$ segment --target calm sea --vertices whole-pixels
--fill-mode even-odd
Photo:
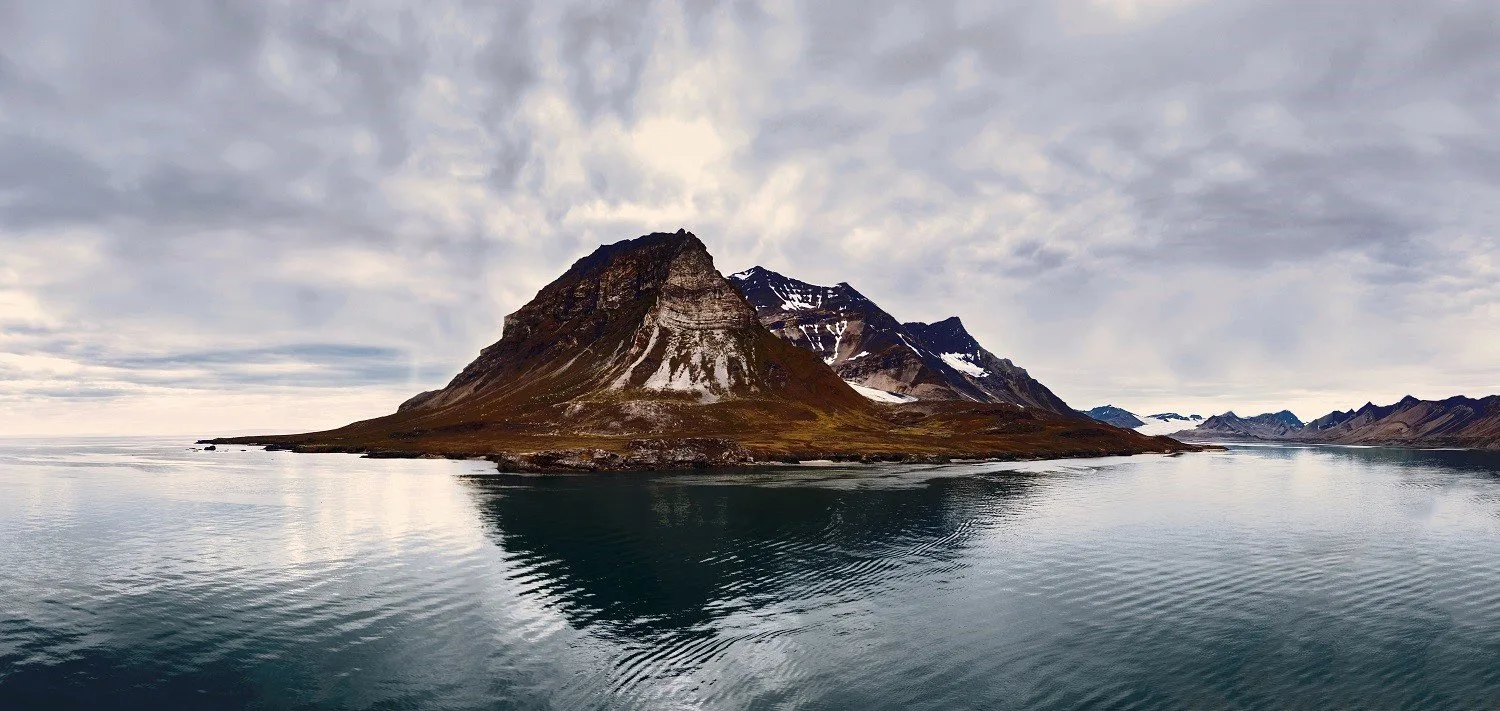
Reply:
[[[484,463],[382,460],[250,450],[193,451],[186,442],[136,439],[51,441],[0,440],[0,709],[170,709],[1463,709],[1500,708],[1500,458],[1492,454],[1339,448],[1238,448],[1218,453],[1000,465],[858,469],[809,467],[714,475],[500,476]]]

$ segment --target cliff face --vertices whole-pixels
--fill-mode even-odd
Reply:
[[[730,276],[754,307],[761,323],[778,336],[818,356],[844,380],[861,386],[868,395],[890,401],[928,400],[1009,403],[1070,416],[1074,413],[1062,400],[1018,366],[987,351],[970,335],[956,316],[931,324],[916,322],[902,323],[845,282],[831,287],[809,284],[758,266]]]
[[[949,458],[1075,456],[1183,450],[1181,443],[1138,435],[1042,410],[995,403],[937,401],[895,406],[877,404],[855,392],[825,361],[826,354],[849,353],[843,345],[806,349],[770,333],[740,291],[717,272],[705,247],[692,233],[658,233],[601,247],[541,290],[533,300],[505,319],[502,336],[443,388],[411,397],[392,414],[324,432],[224,439],[217,442],[261,444],[307,451],[354,451],[379,456],[484,456],[514,470],[595,470],[737,465],[755,461],[822,458],[941,461]],[[889,328],[872,313],[872,323]]]

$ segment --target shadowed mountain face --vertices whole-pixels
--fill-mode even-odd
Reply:
[[[1074,413],[1064,402],[1024,370],[982,348],[956,316],[931,324],[916,322],[902,323],[845,282],[831,287],[809,284],[758,266],[730,276],[753,306],[761,322],[776,335],[817,355],[845,380],[861,387],[867,396],[887,401],[926,400],[957,400],[1015,404],[1067,415]]]
[[[1266,440],[1316,443],[1500,449],[1500,395],[1477,399],[1458,396],[1439,401],[1424,401],[1408,395],[1396,404],[1379,406],[1369,403],[1356,410],[1336,411],[1304,424],[1288,412],[1260,415],[1253,418],[1240,418],[1231,413],[1210,418],[1197,428],[1172,436],[1195,440]]]
[[[1110,405],[1103,405],[1083,412],[1083,414],[1095,420],[1118,427],[1128,429],[1142,426],[1146,424],[1134,414],[1121,408]]]
[[[267,444],[309,451],[359,451],[385,456],[485,456],[516,470],[591,470],[733,465],[768,459],[850,458],[868,460],[1101,455],[1181,449],[1181,443],[1122,432],[1042,409],[1000,403],[937,401],[890,407],[857,394],[813,349],[802,348],[769,332],[739,290],[718,273],[701,240],[681,230],[605,245],[581,260],[505,321],[503,335],[443,388],[413,396],[393,414],[314,434],[226,438],[215,442]],[[800,297],[825,303],[836,296],[854,305],[864,299],[850,289],[837,295],[809,294]],[[870,310],[878,329],[909,339],[899,324]],[[918,347],[909,347],[915,369],[929,367]],[[960,326],[942,334],[952,344],[963,334]]]
[[[1243,419],[1232,412],[1210,417],[1192,432],[1219,433],[1227,436],[1254,439],[1282,439],[1290,437],[1303,430],[1303,423],[1292,413],[1286,410],[1276,413],[1267,413]]]

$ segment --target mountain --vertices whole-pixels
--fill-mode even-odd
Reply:
[[[1409,394],[1396,403],[1388,406],[1377,406],[1369,402],[1356,410],[1342,411],[1334,411],[1307,424],[1302,434],[1303,438],[1321,437],[1334,438],[1345,437],[1357,430],[1363,429],[1396,413],[1422,402]]]
[[[1165,422],[1170,421],[1199,422],[1204,419],[1200,416],[1195,414],[1186,416],[1173,412],[1161,413],[1146,416],[1147,418]]]
[[[729,276],[753,306],[762,324],[781,338],[815,354],[866,397],[887,402],[950,400],[1015,404],[1071,416],[1073,411],[1057,396],[1015,364],[984,349],[955,316],[935,323],[908,322],[903,324],[844,281],[831,287],[810,284],[758,266]]]
[[[1304,438],[1312,441],[1348,444],[1500,449],[1500,396],[1490,396],[1480,399],[1457,396],[1438,401],[1427,401],[1408,396],[1391,406],[1379,407],[1369,403],[1351,413],[1332,413],[1309,424],[1309,431],[1315,424],[1319,429],[1306,433]]]
[[[1104,405],[1083,412],[1083,414],[1095,420],[1126,429],[1132,429],[1147,424],[1130,412],[1112,405]]]
[[[1247,418],[1236,415],[1233,411],[1209,417],[1191,431],[1192,435],[1207,438],[1236,439],[1286,439],[1302,431],[1303,423],[1291,412],[1285,410],[1275,413],[1267,413]]]
[[[739,289],[719,274],[702,241],[682,230],[608,244],[581,259],[522,308],[505,318],[501,337],[441,389],[421,393],[401,404],[395,413],[322,432],[206,440],[317,452],[363,452],[370,456],[490,458],[507,470],[614,470],[739,465],[756,462],[819,459],[945,461],[955,458],[1083,456],[1192,449],[1174,441],[1124,432],[1044,410],[1005,404],[939,401],[884,406],[858,394],[817,355],[769,332]]]
[[[1164,436],[1191,429],[1204,419],[1198,415],[1186,416],[1170,412],[1151,415],[1142,417],[1121,408],[1111,405],[1104,405],[1081,413],[1091,418],[1118,427],[1129,429],[1148,436]]]
[[[1333,412],[1304,424],[1288,411],[1245,419],[1237,418],[1232,412],[1210,418],[1194,429],[1173,436],[1192,441],[1217,440],[1261,440],[1343,444],[1500,449],[1500,395],[1479,399],[1458,396],[1439,401],[1427,401],[1408,396],[1391,405],[1379,406],[1369,403],[1357,409]]]
[[[702,243],[692,235],[658,233],[603,247],[578,262],[521,309],[505,318],[501,340],[486,349],[443,389],[420,394],[403,404],[399,410],[431,414],[455,403],[536,410],[566,402],[626,400],[643,392],[703,403],[761,397],[845,409],[864,405],[853,391],[806,354],[768,336],[739,292],[719,275]]]
[[[1074,410],[1048,388],[1030,376],[1028,372],[1008,359],[999,357],[982,347],[966,329],[958,317],[954,316],[934,323],[909,322],[902,325],[913,335],[929,361],[936,355],[960,393],[968,393],[980,402],[1004,402],[1042,409],[1061,414],[1073,415]],[[952,380],[953,373],[958,375],[959,381]]]

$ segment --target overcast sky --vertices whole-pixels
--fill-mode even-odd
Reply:
[[[597,244],[685,226],[704,239],[725,274],[757,263],[816,284],[848,281],[904,321],[960,315],[986,347],[1019,363],[1077,408],[1110,402],[1138,412],[1257,412],[1288,407],[1306,418],[1373,400],[1500,393],[1500,131],[1500,7],[1493,1],[1122,0],[845,2],[313,2],[0,0],[0,434],[202,432],[320,428],[388,412],[410,393],[438,386],[500,334],[502,318]]]

